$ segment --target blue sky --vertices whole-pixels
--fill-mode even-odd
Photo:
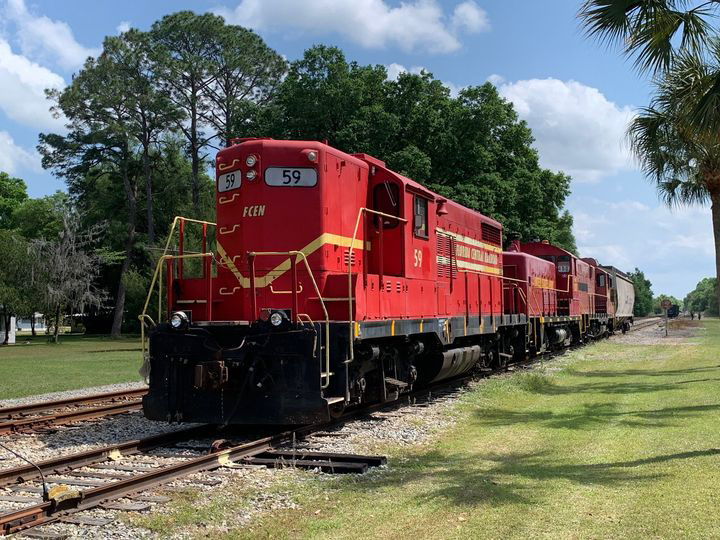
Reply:
[[[390,74],[427,69],[453,90],[491,80],[532,127],[543,166],[573,175],[572,194],[567,204],[575,219],[575,233],[581,253],[627,270],[640,267],[653,284],[654,293],[666,292],[682,298],[701,278],[714,275],[714,255],[709,208],[666,209],[658,200],[654,189],[638,171],[624,145],[624,129],[635,108],[647,104],[650,90],[646,80],[634,71],[629,61],[584,37],[575,17],[580,0],[529,1],[525,0],[235,0],[200,0],[99,2],[95,0],[0,0],[0,168],[26,180],[31,196],[41,196],[63,188],[63,183],[42,170],[36,148],[38,132],[62,130],[62,119],[51,117],[42,89],[65,86],[87,55],[97,54],[104,37],[131,26],[145,29],[165,14],[182,9],[218,12],[234,23],[252,27],[276,50],[292,61],[314,43],[339,45],[350,60],[387,66]]]

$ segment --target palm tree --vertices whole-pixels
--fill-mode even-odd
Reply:
[[[688,52],[697,56],[703,56],[711,30],[708,20],[713,18],[720,9],[720,0],[702,1],[680,0],[585,0],[578,13],[587,34],[598,39],[606,45],[621,45],[624,54],[635,58],[635,65],[640,71],[657,73],[669,68],[679,51]]]
[[[634,57],[635,65],[640,71],[653,73],[656,93],[649,107],[641,109],[629,126],[628,135],[632,149],[646,175],[656,183],[661,198],[669,205],[710,203],[711,207],[716,259],[716,274],[720,279],[720,40],[716,31],[710,27],[708,20],[720,13],[720,0],[697,2],[689,0],[586,0],[578,13],[588,34],[607,44],[621,44],[625,55]],[[720,302],[720,286],[716,293]]]

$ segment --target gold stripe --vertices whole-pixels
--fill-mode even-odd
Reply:
[[[324,233],[301,249],[299,251],[307,257],[316,251],[325,244],[333,244],[343,247],[350,247],[352,240],[350,237],[346,237],[329,233]],[[267,286],[291,268],[291,261],[289,257],[262,277],[256,277],[254,285],[258,288],[263,288]],[[218,240],[217,245],[218,253],[225,264],[231,271],[239,283],[244,288],[250,288],[250,278],[244,277],[234,264],[223,247]],[[356,238],[353,247],[356,249],[363,249],[363,241]]]
[[[423,331],[424,325],[424,320],[421,320],[420,323],[420,333],[424,332]]]
[[[395,321],[394,319],[391,323],[391,336],[394,336],[395,334]]]
[[[436,227],[436,231],[448,235],[461,242],[478,247],[482,247],[484,249],[498,253],[502,253],[502,248],[483,242],[477,240],[473,238],[469,237],[440,228],[441,227]]]

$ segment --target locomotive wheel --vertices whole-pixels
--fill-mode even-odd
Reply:
[[[331,418],[335,419],[340,418],[343,414],[345,410],[345,402],[340,402],[329,405],[329,413]]]

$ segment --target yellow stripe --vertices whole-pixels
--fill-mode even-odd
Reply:
[[[358,322],[355,322],[355,327],[354,334],[356,338],[359,337],[359,330],[360,326]]]
[[[343,247],[350,247],[353,238],[328,233],[324,233],[301,249],[299,251],[307,257],[316,251],[325,244],[333,244]],[[262,288],[267,286],[291,268],[291,261],[289,257],[262,277],[256,277],[255,284],[257,288]],[[217,243],[217,250],[224,264],[228,267],[235,277],[240,285],[244,288],[250,288],[250,278],[244,277],[234,264],[219,241]],[[356,238],[353,247],[356,249],[363,249],[363,241]]]
[[[391,323],[391,336],[394,336],[395,334],[395,323],[394,319]]]
[[[461,242],[478,247],[482,247],[484,249],[498,253],[502,252],[502,248],[483,242],[479,241],[473,238],[465,236],[460,234],[445,230],[439,227],[436,227],[436,231],[450,236]]]
[[[424,320],[421,320],[420,323],[420,333],[424,332],[423,331],[424,325]]]

